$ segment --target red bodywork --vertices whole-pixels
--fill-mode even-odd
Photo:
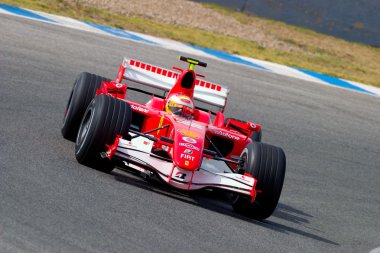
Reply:
[[[165,150],[173,162],[173,165],[188,171],[194,171],[200,168],[203,157],[209,156],[203,153],[204,149],[214,149],[208,140],[214,140],[221,148],[222,153],[225,158],[229,159],[233,156],[239,156],[246,145],[252,141],[249,137],[255,131],[260,133],[261,127],[259,124],[230,119],[225,123],[225,117],[222,111],[218,111],[212,121],[211,117],[211,113],[203,110],[195,109],[192,119],[179,117],[165,112],[165,104],[170,96],[176,94],[183,94],[193,99],[194,89],[197,84],[217,91],[222,88],[218,85],[196,79],[197,76],[202,76],[189,69],[183,70],[177,67],[173,67],[178,73],[168,71],[158,68],[140,64],[144,64],[137,61],[131,60],[131,64],[134,64],[153,72],[166,75],[176,78],[176,82],[165,98],[160,98],[156,96],[152,96],[147,103],[141,104],[125,99],[127,94],[128,87],[128,83],[122,83],[126,67],[121,63],[115,81],[107,82],[103,82],[101,87],[97,90],[96,94],[106,94],[125,101],[131,105],[132,112],[132,125],[138,126],[138,131],[154,136],[159,140],[153,144],[153,149]],[[165,137],[174,141],[171,143],[160,140],[160,137]],[[148,131],[167,125],[169,126],[152,132]],[[109,158],[112,158],[112,146],[109,146]],[[230,164],[231,169],[236,169],[236,164]],[[161,73],[164,71],[168,73]]]

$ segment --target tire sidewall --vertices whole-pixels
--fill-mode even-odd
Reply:
[[[131,117],[132,113],[130,105],[127,102],[120,100],[108,95],[99,95],[94,98],[87,109],[81,122],[75,145],[75,155],[77,160],[82,164],[105,171],[111,166],[105,166],[108,162],[108,165],[113,164],[107,159],[102,159],[100,154],[108,149],[106,145],[112,145],[118,135],[125,137],[128,133],[131,121]]]
[[[65,114],[63,120],[63,125],[61,131],[64,137],[65,138],[70,140],[75,141],[76,136],[80,126],[81,120],[89,104],[95,96],[97,90],[101,85],[102,81],[110,81],[109,79],[86,72],[82,72],[77,78],[74,83],[66,108]]]
[[[75,81],[73,85],[73,87],[70,93],[69,99],[67,104],[65,114],[63,120],[63,125],[62,130],[64,131],[72,125],[72,123],[75,117],[76,112],[73,112],[73,107],[78,107],[77,97],[81,97],[77,95],[78,93],[78,86],[81,86],[80,83],[83,78],[83,73],[81,73],[77,79]]]
[[[101,144],[105,148],[105,144],[97,143],[102,130],[103,129],[98,129],[104,120],[104,117],[107,117],[104,111],[108,109],[105,105],[106,100],[109,99],[106,95],[101,95],[95,97],[90,104],[86,110],[85,114],[83,116],[79,129],[75,145],[75,154],[78,160],[82,161],[87,160],[93,159],[94,161],[99,159],[101,154],[96,154],[100,156],[98,158],[95,154]],[[87,131],[81,140],[80,139],[83,130],[83,124],[86,119],[89,113],[91,113],[89,121]]]
[[[95,129],[95,124],[94,119],[96,111],[97,111],[95,107],[95,98],[90,104],[87,109],[82,119],[78,132],[75,145],[75,152],[76,156],[82,156],[84,151],[85,152],[86,152],[84,149],[89,146]],[[86,130],[83,128],[87,126],[86,133],[82,132]],[[86,120],[87,121],[85,126],[84,124]]]
[[[286,162],[285,154],[281,148],[258,142],[251,142],[246,145],[241,154],[242,158],[245,154],[247,157],[244,167],[246,172],[252,175],[258,182],[255,190],[261,190],[261,192],[257,194],[256,199],[252,205],[245,196],[238,196],[233,202],[234,209],[239,212],[257,219],[264,219],[270,216],[275,209],[279,200],[285,176]],[[277,166],[275,171],[269,170],[268,166],[273,166]],[[273,156],[272,152],[277,152],[278,156]]]
[[[240,157],[244,157],[245,160],[244,167],[245,172],[250,174],[253,175],[253,169],[255,168],[254,161],[255,157],[254,156],[253,147],[253,143],[251,142],[247,144],[241,153]]]

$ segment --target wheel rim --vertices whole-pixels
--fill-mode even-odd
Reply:
[[[241,155],[241,158],[244,162],[242,167],[239,166],[240,168],[244,170],[244,172],[246,172],[247,166],[248,160],[247,162],[248,155],[246,151],[244,149]],[[240,200],[238,199],[245,198],[239,194],[233,194],[232,199],[232,203],[234,204],[238,202]]]
[[[93,118],[93,112],[92,108],[89,108],[89,109],[86,113],[83,119],[78,132],[76,143],[81,147],[84,141],[85,140],[89,129]]]
[[[247,157],[248,157],[247,153],[243,153],[242,155],[242,159],[244,162],[243,168],[246,170],[247,166]]]
[[[240,168],[244,170],[244,172],[247,172],[248,162],[248,157],[247,152],[242,151],[244,152],[241,154],[241,159],[242,159],[244,163],[243,164]]]

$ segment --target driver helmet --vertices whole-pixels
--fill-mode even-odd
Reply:
[[[178,115],[188,117],[192,116],[194,111],[194,105],[192,100],[188,96],[184,95],[172,95],[168,100],[165,107],[166,113]]]

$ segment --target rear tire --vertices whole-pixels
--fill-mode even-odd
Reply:
[[[246,146],[241,155],[246,160],[244,167],[245,171],[253,176],[258,181],[256,189],[263,191],[257,193],[255,201],[251,204],[251,200],[244,196],[236,196],[232,204],[235,211],[244,215],[257,219],[265,219],[272,215],[278,203],[281,193],[285,176],[286,166],[286,158],[284,152],[281,148],[258,142],[251,142]]]
[[[105,172],[111,172],[114,166],[108,159],[101,158],[100,153],[107,150],[106,144],[112,145],[117,135],[121,135],[123,137],[127,136],[131,121],[131,116],[132,114],[130,105],[124,101],[112,97],[107,95],[99,95],[94,98],[88,107],[83,117],[78,133],[75,146],[75,155],[78,162],[82,164],[86,165]]]
[[[61,132],[64,138],[69,140],[74,141],[78,132],[80,123],[82,119],[83,115],[87,108],[90,103],[95,96],[96,90],[101,87],[102,81],[110,82],[110,79],[86,72],[82,72],[77,78],[75,82],[68,101],[66,108],[62,127]]]

